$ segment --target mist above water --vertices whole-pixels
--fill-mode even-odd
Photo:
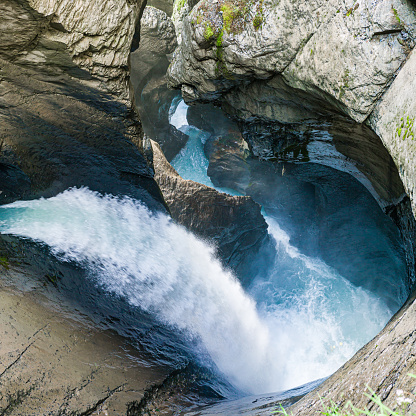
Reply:
[[[367,231],[357,228],[357,240],[368,245],[355,250],[359,255],[348,259],[354,252],[351,248],[351,241],[347,241],[348,233],[339,241],[338,258],[351,264],[350,268],[353,274],[353,267],[360,263],[374,266],[374,262],[366,258],[372,249],[376,251],[378,264],[373,271],[357,267],[353,281],[360,282],[358,287],[318,257],[304,254],[291,244],[291,238],[274,217],[263,210],[271,235],[276,242],[277,254],[266,275],[255,277],[247,291],[255,300],[260,315],[275,338],[274,355],[282,358],[284,363],[280,366],[280,373],[284,379],[285,388],[291,387],[330,375],[346,361],[362,346],[380,331],[403,301],[406,292],[403,282],[405,268],[399,247],[391,239],[391,225],[384,230],[385,222],[377,219],[361,220]],[[203,148],[207,133],[189,125],[187,119],[187,104],[173,101],[171,109],[171,123],[183,132],[192,131],[187,144],[171,163],[181,176],[213,186],[206,172],[208,164]],[[366,213],[365,209],[353,207],[339,211],[346,215],[362,215]],[[273,194],[265,181],[263,193]],[[383,281],[386,287],[381,289],[377,281]],[[377,293],[364,288],[366,287],[378,288]],[[281,208],[278,217],[281,222],[283,212]],[[286,217],[287,226],[294,219]],[[354,225],[360,222],[358,218],[353,221]],[[350,223],[345,221],[344,228]],[[385,274],[379,274],[384,268]],[[383,252],[388,257],[382,258]],[[393,247],[399,250],[396,254]]]

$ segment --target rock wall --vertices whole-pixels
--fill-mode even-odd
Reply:
[[[34,46],[40,46],[23,54],[16,61],[32,65],[36,63],[50,64],[56,55],[56,43],[60,43],[76,66],[86,71],[93,76],[89,84],[102,90],[116,94],[124,100],[128,100],[128,81],[129,77],[128,64],[129,55],[138,22],[145,4],[143,0],[134,1],[98,0],[64,0],[59,2],[52,0],[27,0],[28,5],[46,18],[49,24],[42,33],[39,33]]]
[[[169,82],[172,87],[180,88],[187,102],[212,102],[219,105],[240,123],[241,129],[255,156],[273,161],[314,162],[328,165],[352,174],[367,187],[382,207],[399,224],[407,249],[410,287],[414,281],[416,189],[414,126],[416,98],[415,72],[416,8],[414,2],[406,0],[348,1],[259,1],[219,0],[215,2],[201,0],[183,19],[182,41],[169,68]],[[294,415],[312,415],[322,412],[321,396],[329,403],[331,399],[342,407],[349,399],[357,406],[375,407],[363,394],[367,384],[390,406],[397,410],[397,388],[414,393],[415,381],[407,376],[408,372],[416,373],[416,363],[411,352],[414,347],[414,301],[413,297],[391,321],[385,329],[321,386],[290,409]],[[406,415],[415,411],[412,403],[406,410]]]
[[[261,265],[265,263],[265,256],[272,256],[275,252],[267,231],[267,225],[261,213],[261,207],[250,197],[229,195],[193,181],[183,179],[167,161],[158,144],[152,141],[154,156],[155,178],[169,207],[173,219],[205,240],[216,245],[219,257],[225,266],[233,269],[244,284],[248,284],[255,275],[261,272]]]
[[[331,141],[337,130],[349,129],[339,124],[361,123],[368,119],[401,68],[407,61],[415,42],[416,30],[416,9],[410,1],[394,0],[356,2],[352,1],[309,2],[275,1],[250,1],[245,5],[239,0],[210,2],[204,0],[199,2],[183,20],[183,40],[169,69],[170,86],[181,88],[184,98],[189,101],[210,101],[220,103],[225,110],[240,121],[250,142],[252,131],[265,138],[263,144],[251,143],[258,156],[274,157],[274,153],[268,154],[264,151],[272,141],[283,141],[291,135],[299,142],[319,140],[326,134]],[[396,197],[385,200],[384,205],[394,203],[399,196],[397,188],[389,191]],[[408,194],[415,187],[405,185]],[[396,156],[391,151],[395,164],[399,164]]]
[[[156,209],[165,209],[162,197],[153,177],[150,159],[146,157],[146,145],[143,141],[140,121],[131,104],[128,63],[131,45],[143,4],[139,2],[36,1],[8,0],[1,3],[2,27],[0,34],[0,100],[1,104],[0,115],[0,183],[1,187],[0,202],[5,203],[21,198],[35,198],[41,196],[51,196],[72,186],[87,186],[99,192],[122,193],[141,199]]]
[[[153,176],[150,154],[146,150],[139,118],[130,101],[128,58],[143,5],[143,1],[55,1],[3,0],[0,5],[0,204],[16,200],[52,196],[72,186],[86,186],[98,192],[129,195],[144,202],[152,209],[167,212],[167,208]],[[59,276],[46,274],[51,259],[39,256],[41,249],[30,259],[27,246],[21,247],[3,236],[0,240],[1,331],[0,360],[0,413],[6,415],[53,414],[90,414],[113,415],[125,414],[130,403],[140,401],[147,388],[162,381],[171,369],[156,369],[147,358],[137,353],[124,338],[109,330],[106,322],[93,321],[91,310],[83,309],[55,288]],[[31,266],[42,258],[40,270],[34,271]],[[86,289],[77,284],[70,294]],[[9,250],[20,255],[13,262]]]

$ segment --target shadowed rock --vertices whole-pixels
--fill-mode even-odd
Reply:
[[[264,258],[272,253],[271,243],[267,230],[267,225],[260,211],[260,206],[249,197],[241,196],[233,196],[219,192],[214,189],[190,180],[183,179],[167,161],[157,143],[152,142],[154,156],[155,178],[158,183],[174,220],[204,239],[215,244],[223,264],[233,269],[245,284],[249,283],[251,278],[261,271]]]

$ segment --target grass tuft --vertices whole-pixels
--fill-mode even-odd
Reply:
[[[367,386],[369,393],[364,393],[365,396],[378,407],[374,410],[360,409],[354,406],[349,400],[341,410],[332,400],[329,405],[325,405],[321,398],[321,402],[324,410],[320,414],[324,416],[359,416],[363,415],[370,416],[416,416],[416,414],[410,414],[407,410],[410,404],[416,401],[416,395],[413,393],[409,393],[399,389],[396,390],[396,401],[400,410],[393,410],[384,404],[379,396],[371,388]],[[273,415],[290,416],[295,416],[291,413],[287,413],[281,404],[280,407],[272,412]],[[408,376],[416,379],[416,375],[409,373]]]

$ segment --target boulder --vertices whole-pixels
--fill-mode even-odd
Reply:
[[[182,87],[183,96],[189,101],[196,100],[210,101],[219,99],[232,89],[244,91],[247,85],[256,80],[270,79],[281,73],[285,86],[277,90],[287,101],[299,94],[305,93],[360,122],[364,121],[388,86],[414,46],[416,34],[416,12],[410,3],[402,0],[375,2],[368,0],[361,2],[350,1],[346,3],[337,0],[325,1],[317,0],[306,2],[285,0],[281,1],[270,0],[243,2],[239,0],[220,0],[216,2],[201,0],[183,20],[183,31],[182,40],[169,71],[169,83],[175,87]]]
[[[154,154],[155,178],[158,183],[174,220],[205,240],[216,245],[219,257],[225,266],[233,269],[244,284],[248,284],[257,273],[261,273],[261,266],[264,260],[264,256],[270,256],[273,251],[265,220],[261,214],[261,207],[249,197],[241,196],[232,196],[193,181],[183,179],[167,161],[158,144],[152,141],[152,146]]]

